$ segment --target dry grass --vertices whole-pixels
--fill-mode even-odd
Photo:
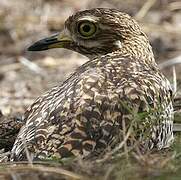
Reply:
[[[82,9],[96,7],[109,7],[116,8],[129,13],[139,20],[144,30],[148,35],[153,46],[154,52],[162,70],[171,81],[176,92],[175,103],[175,122],[181,123],[181,67],[180,62],[181,48],[181,41],[180,37],[181,33],[181,5],[180,1],[164,1],[146,0],[142,1],[100,0],[87,0],[83,1],[77,0],[51,0],[36,0],[32,1],[20,0],[0,0],[0,87],[0,109],[5,117],[0,114],[0,127],[5,122],[11,123],[11,119],[16,118],[23,114],[25,110],[34,100],[38,96],[43,92],[56,84],[63,81],[75,68],[86,62],[85,58],[69,51],[59,50],[54,50],[46,52],[34,53],[29,53],[25,50],[32,42],[61,29],[66,18],[75,11]],[[133,179],[180,179],[181,175],[181,135],[179,129],[175,134],[175,142],[171,149],[158,152],[154,152],[143,155],[138,151],[134,152],[130,151],[121,143],[118,147],[101,159],[97,159],[94,161],[83,161],[79,159],[67,159],[59,161],[54,159],[43,162],[29,163],[0,163],[0,179],[5,180],[28,180],[32,179],[36,180],[47,179],[94,179],[107,180],[112,179],[116,180]],[[17,131],[10,133],[7,137],[1,135],[4,133],[0,128],[0,136],[1,144],[5,139],[7,144],[6,150],[9,150],[20,127],[15,125]],[[0,160],[7,162],[8,152],[4,153],[0,151]],[[122,147],[126,153],[118,152]]]

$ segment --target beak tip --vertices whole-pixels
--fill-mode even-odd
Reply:
[[[34,51],[34,50],[33,46],[29,46],[27,49],[27,51]]]
[[[36,45],[38,44],[36,43],[32,45],[27,48],[28,51],[39,51],[40,49],[40,47]]]
[[[49,48],[47,46],[38,42],[36,43],[35,43],[27,48],[28,51],[41,51],[46,50]]]

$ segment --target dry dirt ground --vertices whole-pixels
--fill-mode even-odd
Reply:
[[[1,0],[0,3],[0,127],[2,122],[9,122],[13,119],[20,121],[23,114],[29,105],[34,101],[37,96],[61,82],[77,67],[87,61],[85,57],[67,50],[59,49],[43,52],[27,52],[26,49],[31,43],[46,36],[61,30],[64,22],[67,17],[76,11],[96,7],[105,7],[116,8],[128,13],[136,18],[149,37],[155,54],[156,59],[162,70],[175,87],[177,82],[177,106],[178,114],[176,121],[181,123],[179,112],[181,92],[181,0],[129,0],[125,1],[121,0],[50,0]],[[107,163],[99,163],[94,166],[92,163],[87,162],[71,163],[64,162],[58,163],[54,162],[41,164],[24,166],[25,165],[13,166],[7,164],[0,164],[0,179],[11,179],[15,180],[24,179],[84,179],[93,177],[97,179],[130,179],[134,176],[138,179],[145,179],[150,177],[167,179],[172,179],[174,173],[176,179],[181,179],[181,174],[177,174],[179,169],[181,170],[181,146],[174,146],[173,150],[167,153],[163,152],[161,158],[159,153],[142,157],[134,156],[133,160],[127,159],[126,163],[120,164],[116,161],[121,161],[120,157],[112,163],[112,160]],[[0,136],[0,150],[4,147],[9,150],[20,127],[15,127],[11,135],[6,136]],[[176,133],[177,144],[181,143],[180,133]],[[62,165],[66,169],[70,171],[62,170]],[[4,132],[0,129],[0,135]],[[176,79],[175,77],[173,72],[176,72]],[[174,159],[180,159],[178,162]]]

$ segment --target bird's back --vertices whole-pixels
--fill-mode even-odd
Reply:
[[[136,140],[141,140],[143,146],[148,149],[155,147],[160,149],[166,147],[173,138],[172,129],[172,124],[173,114],[172,116],[171,91],[170,84],[157,68],[153,65],[148,64],[140,59],[133,59],[129,57],[122,57],[114,53],[112,53],[93,59],[77,69],[75,73],[70,76],[62,85],[55,87],[37,99],[27,111],[25,115],[26,125],[21,129],[12,151],[12,159],[20,160],[26,158],[26,149],[32,154],[34,158],[56,157],[60,158],[72,155],[85,157],[96,151],[103,150],[109,147],[113,147],[123,140],[129,128],[136,129],[134,132]],[[164,127],[168,131],[162,131]],[[147,135],[144,136],[145,131],[147,131]]]

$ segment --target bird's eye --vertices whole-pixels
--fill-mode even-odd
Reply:
[[[96,25],[94,23],[90,22],[82,22],[78,24],[78,32],[79,32],[81,36],[89,38],[90,37],[96,32]]]

